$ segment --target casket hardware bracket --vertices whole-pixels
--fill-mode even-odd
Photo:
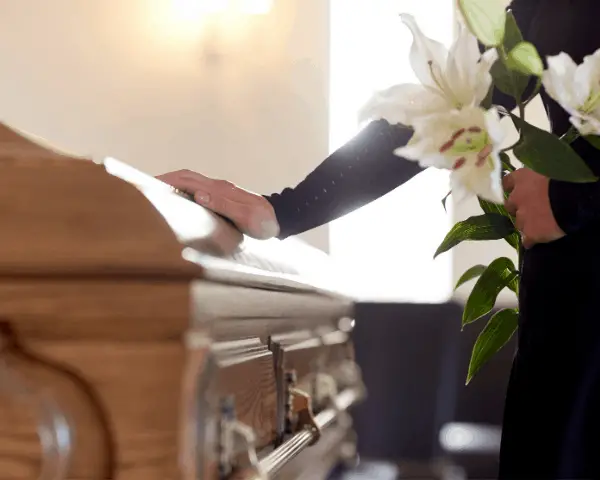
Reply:
[[[295,371],[288,371],[286,375],[288,400],[286,405],[287,411],[287,433],[295,434],[303,430],[308,430],[312,436],[312,440],[309,445],[311,446],[317,443],[321,436],[321,430],[315,419],[312,404],[312,396],[303,390],[296,387],[296,375]]]
[[[238,451],[245,452],[250,469],[257,479],[266,480],[268,477],[262,470],[258,457],[256,449],[256,434],[252,428],[236,419],[234,399],[230,396],[221,399],[220,410],[218,453],[219,461],[219,479],[229,479],[236,471],[236,463],[235,461]]]
[[[314,374],[312,382],[313,386],[314,398],[318,403],[319,407],[318,410],[323,410],[329,408],[333,408],[338,414],[342,413],[337,401],[337,396],[339,392],[337,382],[332,375],[321,371],[318,371]]]

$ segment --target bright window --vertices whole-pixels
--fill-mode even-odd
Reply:
[[[452,293],[452,273],[451,252],[433,260],[433,253],[451,225],[451,215],[444,211],[441,202],[449,187],[447,172],[429,169],[383,198],[331,224],[330,233],[330,251],[333,258],[347,271],[351,283],[359,296],[371,300],[435,303],[447,301]],[[408,62],[408,54],[412,41],[410,33],[400,20],[398,13],[412,13],[427,34],[447,44],[451,41],[453,33],[452,0],[331,0],[330,146],[333,151],[358,132],[357,111],[374,90],[398,83],[412,82],[416,80]]]

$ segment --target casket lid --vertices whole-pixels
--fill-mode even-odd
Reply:
[[[327,255],[301,242],[272,240],[264,242],[246,238],[227,221],[177,193],[172,187],[114,158],[106,158],[100,164],[65,154],[0,123],[0,213],[2,221],[2,232],[0,244],[0,276],[34,275],[39,276],[89,276],[124,275],[157,278],[166,277],[205,278],[211,281],[257,288],[299,291],[306,290],[337,296],[335,278]]]
[[[282,241],[275,239],[260,241],[245,237],[227,221],[193,202],[174,193],[174,189],[160,181],[114,158],[108,158],[102,161],[108,172],[136,186],[161,214],[171,228],[184,248],[182,253],[184,258],[202,268],[204,278],[216,282],[256,288],[316,292],[328,295],[342,296],[336,287],[341,283],[335,276],[335,271],[328,256],[323,252],[296,239]]]
[[[182,258],[182,246],[162,216],[135,187],[106,172],[103,166],[81,158],[73,157],[51,149],[13,129],[0,123],[0,215],[2,226],[0,245],[0,276],[34,275],[39,276],[98,275],[119,275],[196,276],[201,269]]]

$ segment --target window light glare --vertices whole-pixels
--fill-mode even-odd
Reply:
[[[173,0],[173,7],[177,16],[182,19],[189,20],[196,19],[205,14],[216,14],[228,12],[256,15],[262,15],[268,13],[272,6],[273,0]]]

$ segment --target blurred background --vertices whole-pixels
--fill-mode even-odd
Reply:
[[[399,20],[400,11],[413,14],[428,35],[449,44],[455,30],[452,0],[13,0],[0,0],[0,100],[3,121],[31,132],[73,152],[99,159],[109,154],[153,175],[184,167],[231,181],[256,192],[271,193],[296,184],[331,152],[357,133],[356,112],[373,90],[415,80],[407,60],[412,37]],[[433,261],[433,252],[453,222],[477,212],[477,204],[451,205],[445,212],[440,201],[449,190],[446,172],[427,171],[396,191],[353,214],[302,236],[305,241],[331,254],[361,302],[357,320],[357,352],[371,397],[355,412],[362,457],[394,468],[364,475],[420,475],[441,460],[466,469],[472,478],[493,478],[497,464],[497,429],[484,433],[489,445],[477,444],[477,429],[443,429],[453,423],[498,427],[514,344],[509,345],[468,388],[464,384],[470,349],[483,322],[461,333],[459,328],[464,289],[453,292],[455,281],[466,268],[512,252],[501,241],[463,245]],[[527,116],[535,124],[546,126],[540,104],[533,101]],[[512,305],[511,295],[502,296],[499,305]]]

